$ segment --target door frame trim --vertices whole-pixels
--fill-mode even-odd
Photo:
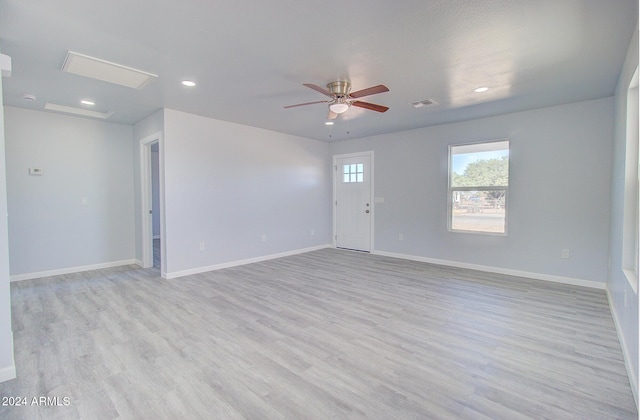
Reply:
[[[161,277],[166,278],[166,249],[164,191],[164,146],[161,132],[157,132],[139,140],[140,154],[141,207],[141,232],[142,264],[143,268],[153,267],[153,240],[152,215],[148,212],[152,209],[151,174],[151,146],[157,143],[159,147],[159,204],[161,255]]]
[[[332,206],[332,217],[333,221],[332,238],[332,242],[333,248],[337,248],[337,243],[336,239],[337,235],[336,210],[336,203],[337,197],[336,193],[338,180],[339,180],[337,168],[337,160],[343,158],[349,158],[359,156],[368,156],[370,160],[370,184],[371,212],[369,228],[370,230],[369,252],[371,253],[375,250],[374,245],[375,217],[374,176],[375,172],[374,159],[374,151],[372,150],[343,154],[333,155],[333,183]]]

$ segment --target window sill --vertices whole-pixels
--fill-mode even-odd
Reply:
[[[454,233],[471,234],[476,235],[497,236],[508,236],[508,232],[495,232],[487,231],[469,230],[455,229],[449,228],[447,232]]]

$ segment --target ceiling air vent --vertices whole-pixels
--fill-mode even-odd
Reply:
[[[100,59],[77,53],[69,50],[63,64],[62,71],[96,79],[136,89],[140,89],[150,80],[157,77],[157,75]]]
[[[90,117],[104,119],[108,118],[114,113],[110,111],[106,112],[101,112],[85,109],[68,106],[49,102],[48,101],[45,105],[44,109],[48,110],[73,114]]]
[[[409,104],[415,108],[421,108],[427,106],[437,105],[438,104],[435,100],[431,99],[424,99],[426,100],[416,101]]]

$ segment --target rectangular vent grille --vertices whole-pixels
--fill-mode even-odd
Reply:
[[[80,108],[63,105],[47,102],[45,105],[44,109],[54,111],[67,113],[90,117],[104,119],[108,118],[114,113],[110,111],[106,112],[101,112]]]
[[[426,100],[416,101],[409,104],[415,108],[419,108],[427,106],[437,105],[438,104],[435,100],[431,99],[424,99]]]
[[[121,65],[97,58],[77,53],[69,50],[63,64],[62,71],[96,79],[136,89],[141,89],[147,82],[159,76],[154,74]]]

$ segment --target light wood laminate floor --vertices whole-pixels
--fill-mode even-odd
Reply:
[[[57,397],[61,406],[0,407],[0,418],[17,419],[224,419],[228,418],[293,419],[365,418],[378,419],[589,419],[638,418],[604,291],[433,265],[332,249],[324,250],[171,280],[160,279],[158,270],[129,266],[12,283],[13,328],[18,379],[0,384],[1,397]]]
[[[161,242],[160,238],[154,238],[153,241],[153,267],[159,269],[161,269]]]

